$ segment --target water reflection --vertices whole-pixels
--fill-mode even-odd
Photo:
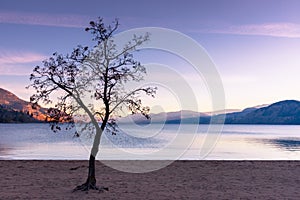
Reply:
[[[266,126],[244,125],[225,125],[221,136],[213,150],[206,159],[228,160],[233,159],[247,160],[252,159],[274,160],[278,159],[285,160],[300,160],[300,126]],[[49,124],[0,124],[0,160],[7,159],[64,159],[78,160],[87,159],[90,151],[91,142],[83,137],[77,138],[73,138],[73,132],[63,131],[54,134],[49,128]],[[146,155],[150,152],[157,151],[164,147],[167,142],[172,140],[177,134],[177,126],[170,125],[166,125],[162,134],[155,136],[158,138],[144,137],[137,139],[133,136],[124,138],[122,134],[119,133],[113,136],[110,134],[102,136],[108,136],[102,140],[100,151],[101,159],[116,159],[121,160],[130,158],[125,158],[117,151],[112,151],[112,146],[122,148],[125,152],[130,152],[139,159],[141,154]],[[199,153],[203,143],[207,126],[200,126],[198,132],[199,134],[195,140],[194,144],[190,147],[180,159],[200,159]],[[182,125],[186,131],[180,137],[184,138],[189,134],[194,134],[193,129],[189,129],[189,125]],[[181,146],[181,139],[178,144],[174,145],[174,152],[181,150],[187,146]],[[148,132],[153,133],[152,128]],[[112,140],[112,144],[107,142]]]
[[[276,139],[269,139],[264,142],[268,142],[266,143],[273,145],[278,148],[285,150],[292,151],[300,151],[300,138],[278,138]]]
[[[0,159],[6,159],[4,158],[8,155],[10,155],[10,153],[12,150],[12,148],[10,148],[0,143]]]

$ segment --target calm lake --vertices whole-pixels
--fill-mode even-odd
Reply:
[[[102,135],[100,152],[96,159],[140,159],[144,160],[153,159],[188,159],[199,160],[203,159],[230,160],[300,160],[300,126],[262,125],[226,125],[222,126],[214,125],[161,125],[157,124],[149,126],[138,126],[120,125],[120,130],[116,135],[106,132]],[[56,133],[52,132],[48,124],[0,124],[0,159],[61,159],[88,159],[91,144],[93,137],[87,133],[82,133],[81,137],[74,137],[75,129],[68,131],[63,131]],[[222,128],[221,132],[217,131]]]

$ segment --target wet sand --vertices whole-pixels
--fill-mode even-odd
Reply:
[[[97,191],[91,191],[87,194],[84,192],[71,192],[76,185],[82,184],[85,180],[87,172],[87,161],[0,161],[0,199],[251,199],[255,198],[262,199],[299,199],[300,195],[300,161],[177,161],[166,167],[157,171],[147,173],[137,174],[121,172],[110,168],[97,161],[96,166],[97,182],[99,186],[109,187],[109,191],[101,193]],[[135,164],[134,161],[120,161],[120,164],[124,163]],[[72,171],[71,168],[77,168]]]

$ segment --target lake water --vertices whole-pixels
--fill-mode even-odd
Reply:
[[[198,126],[194,125],[167,125],[135,126],[121,125],[121,131],[114,135],[110,133],[106,133],[102,135],[100,151],[97,159],[139,159],[143,160],[160,159],[167,159],[174,160],[178,159],[209,160],[213,159],[222,160],[300,160],[300,126],[260,125],[224,125],[224,127],[213,125],[202,125]],[[74,130],[55,133],[52,132],[47,124],[0,124],[0,159],[65,159],[88,159],[92,138],[87,134],[82,134],[83,136],[79,138],[73,138]],[[216,131],[220,128],[222,128],[221,132]]]

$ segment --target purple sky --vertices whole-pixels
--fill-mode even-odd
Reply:
[[[28,99],[32,91],[23,88],[29,84],[29,75],[35,65],[39,64],[55,51],[65,53],[78,44],[91,44],[89,36],[84,30],[89,21],[99,16],[103,17],[108,24],[115,18],[119,18],[121,24],[120,31],[126,30],[131,28],[152,26],[175,29],[191,37],[204,47],[216,65],[223,81],[225,91],[227,108],[241,108],[288,99],[300,100],[300,44],[300,1],[253,0],[245,1],[218,0],[198,1],[129,1],[70,1],[55,0],[49,1],[34,1],[0,0],[0,86],[13,92],[22,98]],[[180,71],[184,64],[163,55],[157,59],[151,60],[151,56],[146,56],[145,61],[160,62],[173,66]],[[203,99],[201,110],[209,111],[208,97],[200,96],[197,99]],[[190,83],[195,87],[197,80]],[[167,110],[177,109],[175,105]]]

